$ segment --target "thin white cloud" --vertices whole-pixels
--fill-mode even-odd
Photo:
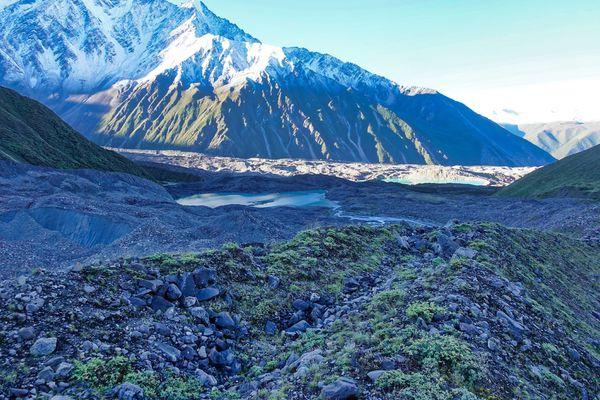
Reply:
[[[458,91],[446,94],[459,100],[483,115],[498,122],[504,122],[517,124],[522,123],[565,121],[575,120],[580,121],[593,121],[600,120],[600,77],[587,79],[558,81],[525,85],[501,87],[472,91]]]

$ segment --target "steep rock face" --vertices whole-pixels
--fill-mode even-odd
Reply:
[[[405,87],[330,56],[296,48],[281,48],[263,44],[228,21],[217,17],[200,2],[176,6],[164,0],[120,0],[109,2],[98,0],[23,0],[0,8],[0,27],[3,43],[0,53],[0,70],[3,82],[47,103],[76,128],[101,144],[138,148],[184,149],[237,157],[301,158],[353,161],[432,164],[461,164],[538,165],[552,161],[552,157],[460,104],[432,90]]]
[[[99,134],[94,138],[101,143],[117,147],[190,149],[216,155],[235,155],[240,157],[297,158],[351,160],[383,162],[430,163],[436,161],[423,146],[421,136],[393,112],[361,95],[339,86],[325,94],[294,83],[292,78],[279,83],[267,77],[259,82],[250,81],[229,90],[221,89],[207,95],[201,88],[173,84],[168,73],[146,86],[134,86],[125,91],[119,106],[101,120]],[[168,104],[151,102],[157,92]]]

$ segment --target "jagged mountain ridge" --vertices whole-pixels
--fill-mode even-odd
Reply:
[[[402,87],[388,80],[330,56],[296,48],[282,48],[265,45],[228,21],[217,17],[201,1],[177,6],[164,0],[43,0],[31,1],[21,0],[0,10],[2,45],[0,49],[0,71],[3,83],[35,97],[49,105],[77,129],[100,144],[134,148],[184,149],[226,156],[282,158],[286,157],[351,161],[439,164],[539,165],[552,161],[552,157],[464,106],[432,90]]]

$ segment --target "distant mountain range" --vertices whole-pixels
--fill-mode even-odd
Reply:
[[[165,0],[21,0],[0,2],[0,83],[40,100],[52,108],[76,129],[101,145],[132,148],[188,150],[235,157],[296,158],[395,163],[529,166],[545,164],[554,160],[550,155],[461,104],[433,90],[402,86],[331,56],[297,48],[283,48],[265,45],[230,22],[215,15],[202,2],[192,2],[177,6]]]
[[[0,160],[5,160],[55,168],[85,168],[119,172],[125,172],[145,177],[150,177],[147,173],[126,158],[116,153],[106,150],[87,140],[65,123],[53,112],[38,102],[25,97],[12,90],[0,87]]]
[[[569,121],[559,122],[517,125],[509,124],[501,124],[507,129],[516,135],[527,140],[551,154],[558,159],[577,153],[590,148],[596,145],[600,144],[600,121],[585,122]]]

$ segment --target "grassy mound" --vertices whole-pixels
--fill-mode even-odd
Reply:
[[[529,174],[500,191],[496,195],[510,197],[531,197],[536,198],[562,196],[567,197],[587,197],[600,200],[600,146],[596,146],[590,149],[563,159]]]

